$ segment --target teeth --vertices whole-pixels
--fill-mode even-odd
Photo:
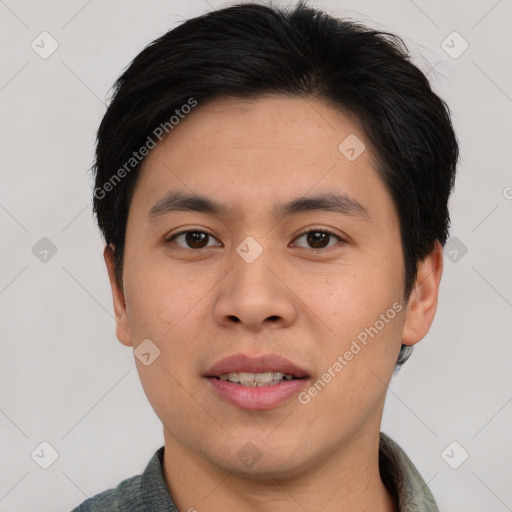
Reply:
[[[250,387],[260,387],[277,384],[283,380],[287,380],[288,381],[294,379],[293,375],[280,372],[266,372],[260,373],[239,372],[235,372],[219,376],[219,380],[228,381]]]

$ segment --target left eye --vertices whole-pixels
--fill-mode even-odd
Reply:
[[[306,242],[312,247],[307,247],[305,248],[319,249],[323,249],[336,244],[329,244],[331,237],[335,238],[339,241],[343,241],[340,237],[328,231],[315,229],[306,232],[297,237],[295,240],[298,240],[306,236]]]
[[[208,244],[209,239],[216,240],[211,234],[201,231],[195,231],[184,231],[171,236],[167,241],[168,243],[175,242],[181,239],[183,243],[177,243],[178,246],[182,248],[195,249],[200,249],[211,246],[213,244]],[[340,237],[328,231],[324,230],[315,229],[313,230],[307,231],[295,238],[295,242],[305,237],[307,243],[310,247],[298,245],[296,246],[314,249],[323,249],[335,245],[339,241],[343,241]],[[336,238],[333,242],[332,237]]]

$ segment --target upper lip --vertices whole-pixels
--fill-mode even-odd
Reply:
[[[274,354],[269,354],[256,356],[252,356],[241,354],[236,354],[222,359],[216,362],[207,372],[206,377],[219,377],[222,375],[237,372],[257,373],[270,372],[280,372],[292,375],[297,378],[308,377],[307,372],[284,357]]]

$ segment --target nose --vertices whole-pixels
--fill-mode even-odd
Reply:
[[[291,326],[295,321],[297,316],[297,299],[286,280],[285,261],[276,261],[275,252],[268,248],[264,248],[262,243],[256,243],[251,236],[245,246],[242,242],[232,256],[233,268],[219,284],[218,293],[214,311],[216,321],[224,327],[261,331],[266,328],[275,329]]]

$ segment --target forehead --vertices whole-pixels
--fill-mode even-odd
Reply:
[[[351,197],[363,205],[371,203],[374,210],[389,208],[389,198],[375,170],[375,163],[371,148],[357,120],[317,99],[274,95],[253,99],[223,98],[200,104],[174,128],[170,134],[150,152],[146,158],[137,182],[133,202],[142,203],[147,214],[168,192],[177,191],[184,193],[206,195],[243,213],[246,209],[252,209],[302,196],[335,192]]]
[[[170,146],[174,150],[180,145],[199,147],[203,152],[187,155],[187,161],[208,153],[214,154],[219,150],[241,159],[248,153],[273,153],[272,157],[277,157],[281,154],[294,159],[304,159],[308,162],[317,162],[321,152],[327,158],[340,152],[339,145],[349,135],[355,136],[362,142],[365,138],[363,131],[355,117],[347,112],[336,110],[320,100],[311,98],[279,95],[267,95],[255,99],[221,98],[199,105],[176,126],[160,147]],[[223,145],[219,149],[218,141]]]

